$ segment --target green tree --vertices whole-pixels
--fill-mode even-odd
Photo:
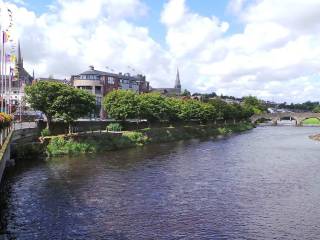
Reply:
[[[215,107],[216,113],[216,118],[219,119],[225,119],[227,117],[228,113],[228,104],[226,102],[219,98],[217,98],[209,100],[209,104],[210,104]]]
[[[318,106],[314,107],[313,112],[318,113],[320,113],[320,105],[316,105]]]
[[[186,88],[181,95],[187,97],[191,97],[191,95],[190,90],[189,92]]]
[[[130,118],[137,118],[140,116],[139,112],[137,94],[132,91],[120,90],[116,90],[111,92],[106,95],[103,101],[103,106],[109,116],[118,120],[122,120],[123,121]]]
[[[201,105],[200,114],[200,119],[202,122],[206,122],[215,121],[217,117],[217,113],[215,107],[211,104],[206,103],[202,103]]]
[[[67,88],[68,86],[62,83],[52,82],[47,82],[41,81],[43,82],[38,82],[25,88],[26,100],[30,105],[33,109],[38,110],[44,113],[47,119],[47,128],[50,129],[50,124],[54,115],[56,114],[55,108],[53,108],[54,103],[58,96],[59,96],[59,92],[63,89]]]
[[[52,107],[55,113],[54,117],[64,120],[68,124],[69,128],[69,133],[71,133],[71,126],[74,121],[95,111],[96,103],[95,96],[88,92],[87,91],[70,87],[66,87],[59,90],[59,96],[54,100]]]
[[[182,104],[183,100],[176,98],[165,98],[165,102],[167,110],[167,116],[169,121],[172,122],[177,122],[182,120],[181,118],[181,114]]]
[[[137,95],[137,100],[139,112],[139,117],[143,119],[147,119],[150,122],[154,122],[168,119],[168,110],[167,105],[165,101],[165,97],[164,97],[158,93],[144,93],[146,94]]]
[[[264,106],[264,105],[261,100],[260,100],[256,97],[252,96],[248,96],[243,98],[243,102],[244,106],[251,108],[253,110],[254,114],[260,114],[266,111],[266,106]]]
[[[201,120],[201,102],[194,100],[188,99],[190,100],[183,100],[181,106],[181,110],[179,114],[179,118],[184,121]]]

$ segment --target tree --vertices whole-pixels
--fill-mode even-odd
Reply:
[[[191,95],[190,90],[189,92],[186,88],[181,95],[181,96],[190,97],[191,97]]]
[[[144,93],[146,94],[137,95],[137,100],[139,112],[139,117],[143,119],[147,119],[149,122],[153,122],[157,121],[166,120],[168,119],[168,110],[167,106],[165,102],[165,97],[164,97],[158,93]]]
[[[137,94],[132,91],[122,90],[116,90],[111,92],[106,95],[103,101],[103,106],[109,116],[118,120],[122,120],[123,121],[130,118],[138,118],[140,114],[139,113],[138,105]]]
[[[179,114],[179,118],[184,121],[201,120],[201,102],[194,100],[188,99],[190,100],[182,100],[181,109],[181,110]]]
[[[174,98],[172,97],[168,98],[169,97],[165,98],[165,102],[167,110],[167,116],[169,121],[172,122],[177,122],[183,120],[179,117],[181,116],[182,100],[180,99]]]
[[[314,107],[313,112],[318,113],[320,113],[320,105],[316,105],[318,106]]]
[[[94,96],[90,93],[84,90],[72,88],[73,87],[68,87],[60,90],[58,96],[53,103],[52,107],[55,112],[55,117],[64,120],[68,125],[69,129],[69,133],[71,133],[71,125],[73,122],[81,117],[88,115],[90,113],[95,111],[96,105],[96,101]]]
[[[219,98],[217,98],[209,100],[209,104],[210,104],[214,107],[216,111],[216,115],[217,119],[225,119],[226,116],[228,111],[228,104],[226,102]]]
[[[243,98],[244,106],[245,106],[253,109],[254,114],[260,114],[266,111],[266,107],[263,104],[257,97],[252,96],[248,96]]]
[[[25,90],[26,96],[26,100],[30,105],[33,109],[38,110],[44,113],[47,119],[47,127],[50,131],[50,124],[54,115],[56,113],[54,107],[53,109],[53,105],[61,90],[67,88],[68,86],[62,83],[52,82],[47,82],[41,81],[26,87]]]

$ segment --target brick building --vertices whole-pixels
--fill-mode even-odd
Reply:
[[[95,95],[96,99],[97,107],[100,111],[95,114],[95,117],[106,118],[106,114],[102,107],[102,100],[104,96],[113,90],[123,89],[124,90],[130,90],[134,91],[138,93],[144,93],[149,91],[149,82],[146,81],[146,77],[142,75],[137,75],[133,76],[129,74],[123,74],[121,73],[117,74],[101,71],[95,70],[93,66],[90,66],[88,70],[78,75],[73,75],[70,80],[71,84],[75,87],[80,89],[84,89],[90,92]]]

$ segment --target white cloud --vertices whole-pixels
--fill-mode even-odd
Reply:
[[[320,39],[320,35],[318,34],[320,18],[319,12],[320,4],[319,0],[261,0],[257,1],[243,0],[231,0],[227,9],[238,15],[244,26],[243,32],[235,34],[226,34],[227,28],[223,29],[223,25],[227,25],[214,17],[210,18],[196,14],[187,8],[185,0],[171,0],[166,6],[162,15],[162,21],[167,25],[167,41],[171,54],[178,58],[178,63],[184,66],[185,76],[190,76],[185,83],[193,89],[206,91],[215,90],[221,93],[239,96],[250,94],[269,99],[300,101],[310,99],[318,99],[318,93],[315,82],[320,68],[320,47],[317,43]],[[167,21],[173,13],[172,6],[179,12],[179,21]],[[180,7],[183,11],[176,8]]]
[[[243,25],[243,31],[235,34],[228,33],[230,24],[214,16],[202,16],[188,7],[185,0],[170,0],[164,5],[160,19],[166,29],[166,46],[163,46],[151,37],[148,28],[139,26],[133,20],[146,16],[149,8],[140,0],[57,0],[46,13],[39,16],[26,8],[10,4],[15,16],[16,38],[20,36],[27,69],[31,72],[34,67],[37,75],[45,77],[51,74],[57,77],[67,77],[85,70],[91,63],[102,70],[107,66],[118,71],[126,71],[128,65],[147,75],[153,86],[173,86],[176,68],[179,65],[183,87],[195,92],[217,91],[219,93],[241,96],[250,94],[272,100],[300,101],[318,98],[320,62],[319,5],[319,0],[231,0],[228,8],[237,16]]]

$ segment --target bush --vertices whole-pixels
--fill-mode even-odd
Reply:
[[[118,123],[112,123],[108,125],[107,128],[108,131],[122,131],[122,126]]]
[[[66,155],[78,154],[91,153],[96,151],[95,145],[89,142],[77,142],[71,139],[66,139],[62,137],[55,137],[54,139],[53,137],[47,147],[47,152],[49,156]]]
[[[51,135],[50,130],[47,128],[46,128],[41,131],[41,135],[42,137],[46,137]]]
[[[127,132],[123,133],[122,137],[125,138],[126,138],[131,142],[136,145],[143,145],[148,142],[148,137],[144,134],[140,132]]]
[[[13,117],[11,115],[1,112],[0,115],[0,128],[2,128],[10,126],[10,124],[13,120]]]

